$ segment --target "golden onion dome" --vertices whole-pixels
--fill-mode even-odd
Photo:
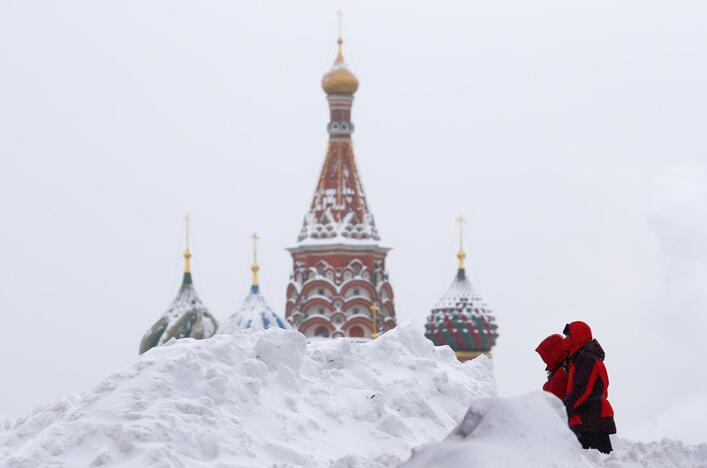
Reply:
[[[359,84],[358,80],[354,74],[348,69],[344,61],[342,50],[343,41],[340,36],[337,41],[338,45],[338,51],[336,59],[330,71],[323,76],[322,83],[322,87],[327,95],[352,95],[357,91]]]

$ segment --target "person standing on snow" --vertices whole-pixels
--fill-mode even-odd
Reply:
[[[613,451],[609,435],[616,433],[613,409],[607,398],[609,381],[607,372],[604,363],[605,353],[597,340],[593,339],[591,329],[585,322],[576,321],[566,325],[563,331],[566,337],[569,354],[567,391],[564,401],[568,415],[570,428],[575,432],[584,449],[594,448],[607,454]]]
[[[542,341],[535,350],[546,365],[547,376],[547,380],[542,389],[553,394],[562,400],[565,399],[568,381],[568,375],[564,365],[568,355],[567,343],[564,337],[558,334],[554,334],[549,336]]]

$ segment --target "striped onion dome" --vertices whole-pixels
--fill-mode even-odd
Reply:
[[[489,353],[496,342],[498,335],[494,315],[484,302],[480,295],[476,293],[466,275],[464,264],[464,254],[461,250],[459,254],[460,264],[455,279],[447,291],[435,305],[427,319],[425,336],[437,345],[448,345],[460,356],[472,357],[482,353]]]
[[[140,346],[140,355],[153,347],[161,345],[173,338],[177,339],[186,338],[204,339],[213,336],[218,326],[217,321],[199,298],[193,284],[190,268],[190,260],[191,254],[188,249],[184,255],[186,263],[182,284],[176,297],[168,309],[163,315],[143,336]]]

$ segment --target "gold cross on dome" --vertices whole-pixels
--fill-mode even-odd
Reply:
[[[260,239],[258,235],[254,232],[251,236],[251,238],[253,242],[253,265],[257,264],[257,241]]]
[[[341,10],[337,10],[338,22],[338,36],[340,40],[342,37],[342,23],[343,13]]]
[[[192,255],[189,248],[190,234],[190,227],[191,219],[189,215],[190,214],[186,214],[184,218],[185,224],[185,235],[186,239],[185,240],[186,244],[184,253],[185,263],[185,273],[190,273],[190,259]]]
[[[189,250],[190,232],[191,216],[187,213],[184,218],[185,223],[186,243],[186,250],[188,251]]]
[[[459,233],[460,251],[463,250],[464,224],[467,222],[461,214],[457,219],[457,221],[459,225]]]

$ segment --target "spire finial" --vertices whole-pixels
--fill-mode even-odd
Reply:
[[[252,282],[251,289],[256,293],[259,286],[258,274],[259,266],[257,260],[257,242],[259,238],[256,232],[251,235],[253,254],[253,262],[251,267],[252,275]]]
[[[342,34],[342,23],[343,13],[341,10],[337,10],[338,22],[338,37],[337,41],[338,47],[338,51],[336,59],[336,63],[341,64],[344,62],[342,48],[343,41]]]
[[[457,257],[459,260],[459,270],[465,270],[465,259],[466,255],[464,251],[464,224],[467,222],[461,214],[457,219],[459,226],[459,238],[460,248]]]
[[[185,273],[190,273],[190,259],[192,255],[190,251],[189,245],[190,237],[190,230],[191,218],[189,214],[187,213],[184,218],[185,224],[185,234],[186,234],[184,255],[185,261]]]

